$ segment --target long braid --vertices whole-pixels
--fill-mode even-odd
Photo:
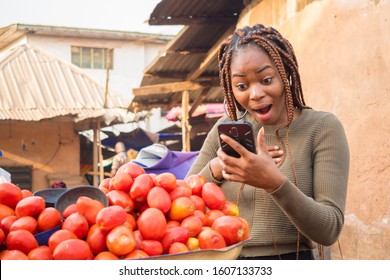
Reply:
[[[306,106],[303,94],[300,76],[298,69],[298,63],[292,45],[278,31],[271,27],[266,27],[260,24],[251,27],[247,26],[241,29],[237,29],[233,35],[229,36],[221,46],[219,50],[218,56],[220,79],[221,84],[224,95],[229,116],[233,120],[237,120],[237,115],[236,111],[243,108],[235,99],[232,88],[230,68],[233,53],[237,51],[240,46],[252,43],[256,44],[266,52],[271,58],[274,63],[284,87],[285,100],[285,104],[287,111],[287,123],[275,131],[278,141],[284,150],[287,151],[293,171],[297,188],[299,187],[299,182],[289,142],[290,123],[293,121],[295,108],[300,109],[310,109],[310,107]],[[286,128],[285,143],[280,135],[279,130]],[[300,234],[298,229],[297,244],[297,257],[298,259]],[[285,158],[285,152],[282,161],[283,162]]]

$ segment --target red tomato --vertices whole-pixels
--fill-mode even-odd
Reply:
[[[164,189],[160,187],[153,187],[149,192],[147,198],[147,202],[148,206],[152,208],[156,208],[160,210],[165,214],[170,210],[171,206],[171,199],[169,193]]]
[[[31,260],[53,260],[53,253],[51,249],[47,246],[46,245],[42,245],[32,250],[28,253],[28,258]]]
[[[101,252],[108,250],[106,243],[106,238],[108,234],[108,232],[101,229],[100,229],[98,225],[94,224],[90,228],[87,235],[86,240],[89,245],[92,252],[92,253],[96,255]]]
[[[27,216],[38,217],[38,216],[43,209],[45,209],[45,201],[42,197],[38,196],[31,196],[20,200],[17,204],[15,208],[15,213],[17,217]]]
[[[188,197],[180,197],[171,202],[172,203],[171,208],[169,212],[169,218],[172,220],[182,221],[185,218],[189,216],[194,215],[193,214],[195,210],[195,205],[193,201]]]
[[[24,189],[21,190],[22,194],[22,199],[26,197],[34,196],[33,195],[33,194],[30,190]]]
[[[110,206],[117,205],[121,206],[127,213],[131,213],[134,209],[135,206],[133,201],[129,194],[122,191],[115,190],[111,190],[106,194],[108,199],[109,203]]]
[[[154,183],[153,179],[150,175],[146,174],[140,174],[139,176],[135,178],[130,190],[130,197],[135,201],[140,202],[144,202],[147,200],[147,196],[150,190],[154,187]]]
[[[86,241],[79,239],[67,239],[58,244],[54,250],[53,255],[53,259],[56,260],[86,260],[90,258],[91,256],[91,252],[88,244]]]
[[[105,207],[102,202],[99,201],[86,196],[79,196],[76,202],[77,209],[79,214],[83,215],[86,219],[88,223],[89,227],[96,223],[96,217],[99,211]]]
[[[205,216],[206,220],[206,224],[204,225],[211,227],[213,223],[216,219],[225,215],[221,210],[210,210],[206,212]]]
[[[117,226],[122,225],[126,222],[127,218],[127,214],[125,210],[121,206],[117,205],[112,205],[114,206],[109,206],[104,208],[100,210],[96,217],[96,224],[103,230],[109,231],[116,227]]]
[[[218,218],[217,218],[212,225],[212,229],[213,229],[217,231],[224,237],[225,241],[228,246],[238,243],[244,240],[247,234],[246,234],[244,225],[240,219],[238,217],[234,216],[223,216]]]
[[[247,220],[241,217],[238,217],[241,221],[243,223],[244,233],[245,233],[243,238],[245,238],[242,240],[245,240],[249,238],[250,234],[250,228],[249,224]]]
[[[226,247],[226,243],[223,236],[217,231],[213,229],[204,229],[199,233],[198,237],[199,245],[200,249],[219,249],[224,248]]]
[[[126,223],[122,224],[128,227],[132,230],[133,230],[133,231],[137,229],[137,223],[133,214],[131,214],[127,213],[126,217],[127,217],[125,222]]]
[[[40,213],[37,219],[38,229],[39,232],[49,230],[61,224],[62,220],[60,212],[55,208],[53,207],[47,207]]]
[[[157,240],[143,240],[141,244],[141,248],[140,249],[147,253],[149,256],[153,256],[160,255],[163,253],[163,247],[161,242]]]
[[[0,252],[0,260],[29,260],[28,256],[26,254],[19,250],[4,250]]]
[[[72,214],[78,212],[78,211],[76,203],[72,203],[74,204],[71,204],[64,208],[64,209],[61,214],[64,219],[65,217],[65,219]]]
[[[101,252],[95,256],[94,260],[119,260],[119,257],[112,253],[108,251],[105,251]]]
[[[14,216],[8,216],[2,219],[1,218],[0,226],[3,231],[6,236],[10,230],[12,224],[19,218],[17,217],[13,215]]]
[[[22,199],[22,193],[20,188],[14,184],[12,183],[6,182],[2,182],[4,183],[0,183],[0,204],[2,204],[14,209],[19,201]]]
[[[157,240],[161,239],[164,235],[166,230],[166,219],[162,211],[156,208],[148,208],[140,215],[137,221],[137,225],[140,232],[144,240]]]
[[[120,225],[111,230],[108,234],[106,239],[106,243],[109,251],[118,256],[121,256],[126,255],[133,251],[135,248],[136,243],[134,235],[132,231],[128,227]]]
[[[139,175],[144,174],[146,173],[144,169],[140,166],[139,165],[132,162],[128,162],[120,167],[117,172],[117,174],[120,173],[126,173],[130,174],[133,179],[137,178]]]
[[[82,215],[77,212],[72,214],[64,220],[64,221],[61,228],[63,229],[67,229],[71,231],[76,234],[76,236],[80,239],[82,239],[87,236],[87,235],[89,228],[88,222],[86,218]]]
[[[70,239],[76,239],[78,238],[75,233],[67,229],[61,229],[57,231],[56,231],[49,237],[48,241],[48,245],[51,250],[54,251],[58,244],[60,244],[62,241]]]
[[[158,174],[155,179],[156,185],[163,188],[169,192],[170,192],[177,187],[176,180],[177,180],[174,174],[167,172],[163,172],[165,173]]]
[[[225,204],[226,200],[226,198],[222,190],[219,186],[214,183],[210,182],[207,182],[203,185],[202,190],[202,197],[205,202],[206,206],[210,209],[214,210],[215,209],[222,210]]]
[[[189,231],[189,235],[190,237],[194,237],[198,235],[198,234],[201,230],[203,225],[202,222],[199,217],[195,216],[196,215],[192,215],[183,219],[183,220],[180,225],[183,227],[188,229]]]
[[[102,190],[103,189],[109,190],[110,182],[111,178],[106,178],[104,179],[99,183],[98,188]]]
[[[184,244],[180,242],[173,242],[169,248],[168,253],[169,254],[176,254],[180,253],[187,252],[189,251],[188,247]]]
[[[33,234],[35,234],[37,230],[38,224],[36,219],[30,216],[23,216],[25,217],[20,217],[12,223],[11,228],[10,226],[10,231],[18,230],[19,229],[23,229],[27,230]]]
[[[206,206],[204,200],[199,196],[195,195],[191,195],[190,198],[195,204],[195,210],[199,210],[205,213],[206,211]]]
[[[117,172],[115,176],[111,178],[110,182],[110,186],[109,190],[117,190],[122,191],[128,193],[133,183],[133,179],[130,173],[122,172],[121,173]]]
[[[5,235],[4,231],[0,228],[0,244],[4,244],[3,243],[5,239]]]
[[[167,220],[167,229],[173,227],[175,227],[180,226],[180,222],[178,221],[173,220],[169,220],[168,222]]]
[[[237,204],[231,201],[226,201],[224,206],[222,210],[223,211],[225,215],[232,216],[238,216],[239,214],[239,209]]]
[[[170,192],[169,193],[170,197],[172,201],[179,197],[190,197],[192,195],[192,191],[189,187],[185,186],[178,186]]]
[[[177,227],[172,227],[167,229],[165,234],[163,238],[159,241],[162,243],[164,253],[168,253],[169,251],[169,247],[175,242],[180,242],[185,244],[188,240],[190,238],[188,229],[180,226]]]
[[[33,249],[38,247],[38,243],[34,236],[30,231],[24,229],[20,229],[18,230],[10,231],[7,236],[6,239],[6,245],[8,250],[19,250],[25,254],[28,255],[29,252]]]
[[[134,250],[130,253],[125,256],[124,259],[140,259],[147,258],[150,256],[147,253],[140,249],[136,249]]]
[[[207,220],[206,216],[204,212],[199,210],[195,210],[194,212],[194,216],[197,216],[201,221],[202,222],[202,226],[206,226]]]
[[[206,179],[200,175],[196,174],[193,174],[186,178],[185,180],[188,186],[192,189],[192,193],[193,195],[202,196],[202,188],[205,183],[206,183]]]
[[[141,243],[142,245],[143,238],[139,230],[135,230],[134,232],[133,230],[134,237],[136,242],[135,249],[140,249],[141,247]]]

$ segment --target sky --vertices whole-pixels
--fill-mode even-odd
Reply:
[[[17,23],[21,24],[40,25],[57,26],[81,28],[104,29],[111,30],[150,33],[156,33],[168,35],[175,35],[182,28],[179,26],[151,26],[145,23],[156,6],[162,0],[60,0],[0,0],[0,28],[8,26]]]

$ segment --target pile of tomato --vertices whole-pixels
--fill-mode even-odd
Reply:
[[[0,259],[79,260],[139,259],[168,254],[174,254],[205,249],[221,249],[248,239],[249,235],[249,226],[246,220],[240,217],[238,206],[233,202],[227,200],[220,187],[198,175],[193,175],[184,180],[177,179],[174,174],[168,172],[160,174],[146,173],[144,169],[137,164],[129,162],[121,167],[114,177],[104,179],[97,187],[107,195],[109,206],[104,206],[102,202],[86,196],[79,196],[76,203],[68,205],[61,213],[54,207],[45,207],[44,199],[18,187],[11,183],[0,183]],[[39,245],[35,234],[60,227],[48,239],[47,244]]]

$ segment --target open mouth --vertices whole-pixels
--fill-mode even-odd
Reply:
[[[267,113],[271,110],[272,104],[269,105],[261,108],[255,109],[252,110],[256,112],[263,115]]]

